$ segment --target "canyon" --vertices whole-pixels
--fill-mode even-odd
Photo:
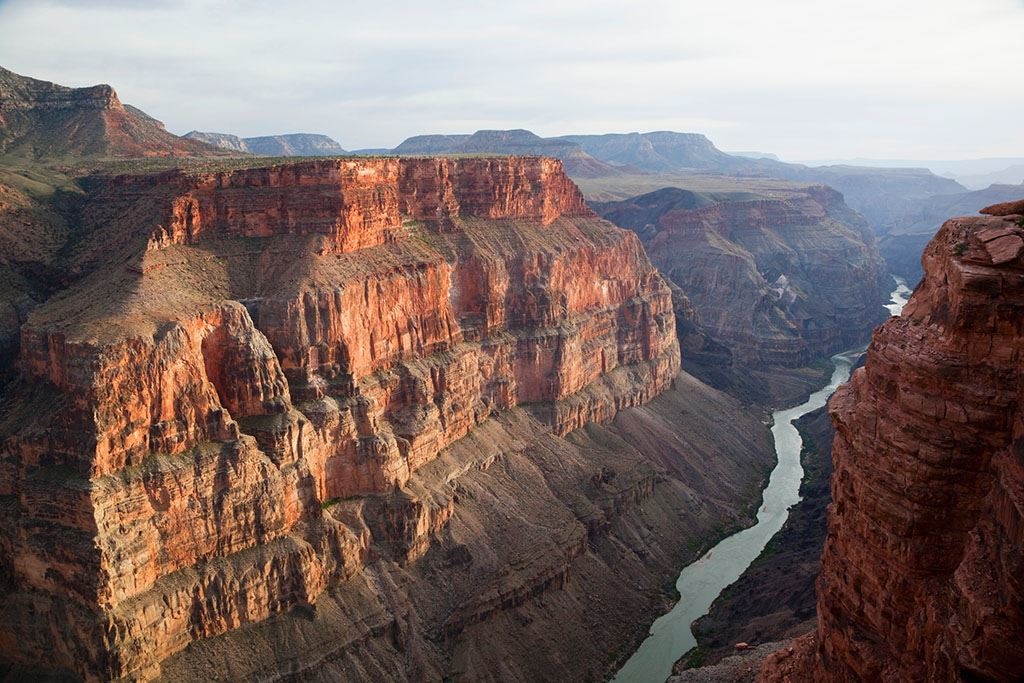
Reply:
[[[828,384],[813,393],[801,404],[774,411],[771,417],[773,438],[777,462],[762,493],[756,524],[722,539],[696,562],[683,568],[676,582],[680,598],[671,610],[654,622],[649,636],[618,672],[612,683],[667,679],[680,659],[698,645],[693,629],[693,624],[713,606],[722,603],[722,593],[750,574],[752,565],[762,556],[767,543],[778,540],[780,530],[792,526],[791,508],[801,501],[801,438],[794,421],[824,406],[837,387],[848,379],[855,354],[838,354],[831,358],[834,369]],[[762,599],[771,603],[770,589],[761,588],[757,593],[769,595]],[[801,599],[799,591],[794,591],[794,599]],[[702,653],[700,648],[687,659]]]
[[[105,86],[68,88],[0,70],[0,678],[91,680],[604,680],[615,674],[676,597],[671,585],[681,570],[770,511],[783,531],[703,622],[715,641],[694,656],[719,660],[740,640],[757,641],[729,666],[765,680],[1012,680],[1024,666],[1014,647],[1021,639],[1022,422],[1019,414],[1024,205],[1011,201],[947,223],[924,252],[924,279],[902,314],[875,331],[866,364],[830,403],[834,445],[825,411],[801,419],[807,477],[794,513],[772,507],[764,490],[777,459],[769,424],[826,383],[826,355],[863,344],[885,316],[886,270],[916,247],[888,246],[927,235],[937,211],[1018,197],[1012,186],[974,193],[924,170],[805,166],[724,154],[702,135],[665,132],[543,138],[524,130],[417,136],[395,148],[345,156],[333,139],[305,134],[251,138],[196,132],[179,138]],[[817,620],[810,586],[818,575]],[[247,154],[323,158],[261,159]]]
[[[777,644],[812,630],[816,619],[815,583],[820,573],[820,557],[827,529],[827,509],[831,501],[830,481],[833,470],[831,448],[835,434],[825,405],[793,421],[800,438],[799,459],[803,472],[799,490],[799,502],[793,505],[783,526],[736,581],[720,593],[706,612],[691,625],[697,646],[676,662],[674,670],[681,675],[711,675],[712,668],[727,657],[742,671],[744,680],[753,681],[757,656],[763,658],[777,648]],[[912,293],[900,278],[894,278],[890,304],[885,305],[892,316],[898,316]],[[863,365],[863,347],[848,352],[845,356],[856,361],[853,370]],[[738,651],[735,645],[745,642],[750,648]]]
[[[762,552],[745,570],[738,580],[722,591],[706,613],[694,622],[692,628],[697,646],[678,661],[674,668],[682,674],[690,670],[697,676],[728,657],[749,652],[736,650],[736,643],[747,643],[752,648],[786,641],[814,630],[816,615],[815,583],[820,573],[820,557],[827,529],[827,509],[831,500],[829,483],[832,472],[831,443],[835,436],[825,407],[806,414],[794,423],[799,431],[802,443],[800,458],[803,474],[799,490],[799,501],[791,509],[783,527],[767,544]],[[778,645],[760,653],[761,660],[776,649]],[[748,680],[753,680],[756,667],[751,664]]]
[[[284,672],[415,680],[462,676],[529,680],[556,670],[571,678],[602,677],[618,655],[606,643],[627,643],[657,601],[662,583],[719,530],[750,523],[744,502],[754,498],[774,455],[759,416],[679,370],[672,290],[650,263],[637,236],[595,217],[555,159],[505,158],[336,159],[260,167],[258,160],[152,174],[91,177],[69,203],[52,251],[32,257],[66,274],[10,322],[14,357],[0,415],[0,660],[6,675],[62,674],[87,680],[249,678]],[[7,226],[24,226],[12,201]],[[10,190],[20,203],[44,201]]]
[[[1020,373],[1024,231],[1024,200],[987,207],[984,216],[949,219],[924,252],[924,278],[900,315],[875,331],[864,366],[836,395],[828,408],[836,430],[829,524],[818,587],[818,628],[767,659],[758,676],[760,681],[791,680],[1017,680],[1024,665],[1018,645],[1024,635],[1021,552],[1024,506],[1021,454]]]

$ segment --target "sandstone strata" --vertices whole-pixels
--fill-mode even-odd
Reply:
[[[401,564],[420,559],[453,517],[456,493],[440,504],[429,489],[415,490],[414,475],[499,413],[519,406],[556,438],[645,402],[669,387],[680,369],[670,293],[634,236],[592,216],[557,161],[536,158],[325,161],[229,172],[118,178],[95,193],[81,212],[81,236],[68,257],[83,279],[33,313],[21,331],[20,374],[0,415],[0,564],[6,583],[0,653],[20,667],[47,661],[88,678],[154,677],[163,660],[194,642],[315,603],[328,587],[350,579],[382,552]],[[555,545],[566,558],[515,573],[525,587],[495,585],[452,611],[440,633],[458,633],[487,618],[519,594],[565,583],[565,565],[586,551],[588,527],[583,524]],[[654,473],[628,486],[616,508],[654,490]]]
[[[399,497],[357,497],[330,505],[325,513],[350,525],[370,524],[375,557],[350,579],[331,585],[311,607],[297,608],[248,627],[199,641],[161,665],[161,676],[168,681],[208,680],[216,676],[240,680],[274,678],[287,669],[298,677],[325,680],[439,681],[444,680],[571,681],[606,680],[643,637],[651,617],[665,608],[662,588],[700,553],[701,544],[746,520],[735,511],[756,496],[773,459],[768,431],[735,401],[683,374],[674,386],[644,406],[622,410],[610,424],[591,424],[560,439],[522,408],[501,412],[412,474]],[[417,527],[431,534],[417,542]]]
[[[952,219],[946,223],[924,253],[925,277],[901,315],[876,331],[863,369],[835,395],[829,407],[837,432],[834,448],[833,504],[818,586],[818,633],[775,655],[761,672],[762,680],[878,681],[1018,680],[1024,667],[1019,645],[1024,637],[1024,553],[1024,482],[1021,360],[1024,352],[1024,232],[1019,202],[985,211],[993,217]]]

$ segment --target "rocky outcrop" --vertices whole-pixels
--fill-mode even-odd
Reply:
[[[317,235],[325,237],[323,248],[339,254],[399,241],[407,232],[403,220],[437,222],[436,230],[444,230],[453,218],[520,219],[549,224],[559,217],[590,216],[580,194],[555,160],[521,158],[425,159],[381,159],[320,161],[201,175],[172,171],[160,177],[156,187],[150,177],[123,176],[104,189],[96,205],[107,214],[132,211],[141,196],[152,196],[161,212],[146,217],[159,223],[149,236],[151,249],[232,237],[268,237],[278,235]]]
[[[65,159],[71,157],[91,157],[210,156],[224,153],[216,148],[199,141],[178,137],[166,131],[163,124],[135,108],[121,103],[114,89],[107,84],[83,88],[71,88],[22,76],[0,68],[0,154],[38,159]]]
[[[1024,215],[1024,200],[1015,200],[992,205],[981,209],[979,213],[987,215],[1007,217],[1017,215]]]
[[[0,415],[0,568],[6,578],[0,652],[17,667],[47,661],[88,678],[152,677],[164,660],[191,643],[315,604],[325,591],[361,573],[366,563],[382,556],[401,566],[421,559],[454,518],[459,492],[438,488],[458,473],[417,489],[416,474],[509,409],[556,440],[595,421],[606,422],[668,389],[680,370],[670,291],[634,236],[593,216],[557,161],[538,158],[313,161],[261,169],[116,178],[93,193],[80,213],[80,235],[68,257],[82,279],[35,311],[22,328],[19,374]],[[595,520],[575,524],[507,578],[451,608],[436,632],[449,639],[544,591],[565,587],[567,568],[587,551],[587,537],[605,526]],[[659,473],[651,469],[609,499],[619,511],[655,494]]]
[[[1024,228],[1019,203],[990,209],[991,217],[948,220],[924,254],[925,277],[900,317],[890,320],[874,334],[865,366],[835,396],[829,406],[837,433],[833,448],[836,469],[832,482],[833,501],[818,587],[818,632],[773,657],[762,671],[761,680],[930,680],[1018,680],[1024,667],[1019,645],[1024,635],[1024,553],[1024,485],[1021,357],[1024,352]]]
[[[279,614],[260,623],[197,642],[162,664],[161,676],[168,681],[207,680],[216,675],[238,680],[276,678],[285,667],[297,677],[339,680],[605,680],[644,636],[651,617],[665,607],[663,588],[677,575],[679,566],[694,559],[705,539],[749,521],[735,512],[755,496],[773,457],[767,430],[735,401],[682,374],[674,387],[641,407],[623,410],[608,424],[592,424],[561,439],[523,409],[500,412],[413,474],[400,497],[345,499],[329,506],[324,513],[355,527],[364,519],[372,525],[374,559],[352,578],[332,585],[312,607]],[[437,533],[418,545],[410,541],[419,533],[426,534],[451,511]],[[381,543],[384,524],[401,531],[394,544]],[[408,552],[420,553],[410,563],[403,560]],[[390,508],[385,515],[375,507],[383,502]],[[411,519],[399,510],[417,508]]]
[[[821,355],[847,348],[865,339],[873,325],[884,319],[881,258],[864,221],[843,203],[842,196],[827,187],[814,187],[771,198],[741,198],[726,200],[670,188],[622,202],[598,204],[601,215],[638,233],[654,263],[688,296],[699,317],[701,326],[711,340],[729,348],[739,362],[748,365],[770,364],[800,366]]]

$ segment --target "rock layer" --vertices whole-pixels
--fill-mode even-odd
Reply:
[[[673,387],[644,406],[623,410],[607,425],[593,423],[560,439],[521,408],[500,413],[414,473],[400,497],[346,499],[328,507],[326,514],[354,525],[363,519],[372,524],[376,557],[351,579],[330,586],[311,607],[277,615],[257,624],[198,642],[162,664],[162,677],[169,681],[208,680],[215,676],[244,680],[279,677],[284,656],[289,672],[302,679],[428,681],[455,680],[605,680],[643,637],[650,617],[665,607],[662,589],[678,572],[679,566],[695,559],[705,541],[750,520],[735,512],[755,497],[773,457],[768,430],[736,402],[683,374]],[[427,542],[416,541],[416,528],[428,531],[440,519],[447,520]],[[383,526],[396,530],[393,543],[381,543]],[[418,510],[410,519],[398,513],[405,509]],[[409,552],[420,553],[414,561],[403,560]]]
[[[996,217],[952,219],[945,224],[924,254],[925,277],[900,317],[890,320],[874,334],[865,366],[832,400],[830,409],[837,433],[833,448],[836,470],[832,482],[833,501],[819,585],[817,634],[774,656],[762,671],[761,680],[875,681],[1018,680],[1024,667],[1019,644],[1024,638],[1024,476],[1021,360],[1024,352],[1024,231],[1019,203],[991,209]]]
[[[773,198],[741,198],[723,201],[683,190],[668,188],[630,200],[599,205],[602,216],[638,232],[653,262],[686,294],[695,309],[702,328],[711,340],[730,349],[738,362],[750,365],[770,364],[802,366],[817,357],[849,347],[864,340],[872,326],[884,319],[882,278],[883,268],[874,240],[863,220],[843,203],[842,196],[828,187],[814,187]]]
[[[87,678],[152,677],[165,659],[192,642],[263,620],[274,614],[314,604],[328,587],[350,578],[380,552],[403,564],[421,558],[452,518],[456,496],[437,506],[429,491],[410,491],[412,476],[498,413],[521,406],[556,437],[650,400],[670,385],[680,369],[670,292],[634,236],[592,216],[557,161],[535,158],[329,161],[207,174],[171,173],[111,180],[81,210],[82,234],[71,256],[83,279],[35,311],[22,329],[20,375],[0,416],[0,565],[7,582],[0,652],[20,667],[47,660]],[[454,634],[486,619],[511,598],[501,590],[453,613],[442,633]],[[530,591],[566,581],[558,567],[539,566]],[[586,526],[559,545],[572,558],[586,550]],[[642,497],[656,482],[636,483]]]

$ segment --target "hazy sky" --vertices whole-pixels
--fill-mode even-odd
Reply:
[[[655,1],[556,0],[485,2],[446,0],[292,0],[210,1],[196,0],[0,0],[0,65],[25,75],[75,86],[110,82],[124,101],[140,107],[180,134],[195,129],[249,135],[322,131],[348,148],[391,147],[413,134],[469,132],[482,128],[528,128],[542,135],[666,129],[705,133],[724,150],[764,150],[791,160],[834,157],[959,158],[1024,155],[1024,0],[695,0]]]

